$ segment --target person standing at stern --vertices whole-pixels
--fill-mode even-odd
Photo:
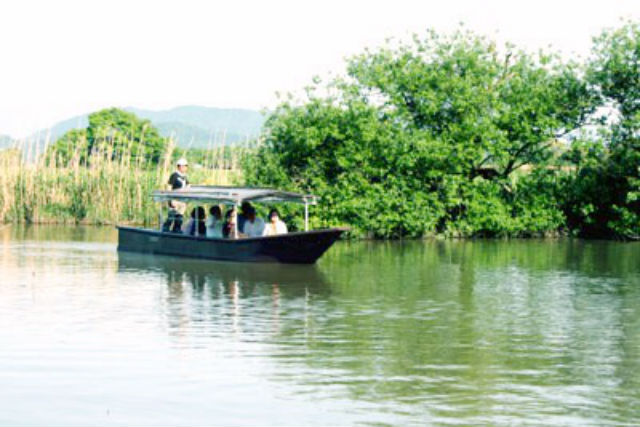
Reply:
[[[186,204],[176,200],[171,200],[169,203],[169,210],[168,217],[162,228],[163,232],[181,232],[183,218],[186,208]],[[189,188],[189,182],[187,177],[188,161],[184,158],[180,158],[176,164],[176,170],[170,177],[168,183],[169,189],[174,191]]]

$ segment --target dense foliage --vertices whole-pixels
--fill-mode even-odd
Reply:
[[[167,145],[167,139],[162,137],[149,120],[139,119],[135,114],[114,108],[102,110],[89,115],[89,126],[85,129],[72,129],[59,138],[47,151],[47,159],[64,165],[74,161],[84,165],[90,163],[92,157],[106,158],[112,160],[119,160],[126,159],[134,162],[139,165],[155,165],[159,163]]]
[[[597,98],[574,64],[565,64],[551,54],[532,55],[511,48],[502,53],[488,40],[460,31],[447,38],[432,32],[407,44],[365,53],[348,60],[348,78],[334,80],[326,87],[329,95],[317,96],[318,82],[309,89],[307,102],[295,103],[290,99],[282,103],[267,120],[265,127],[265,143],[254,157],[245,161],[245,177],[249,184],[270,185],[315,193],[321,196],[322,204],[317,213],[317,225],[349,224],[356,234],[380,237],[418,237],[433,233],[468,236],[537,235],[556,232],[564,227],[566,219],[559,202],[561,181],[553,162],[565,148],[559,138],[584,124],[597,106]],[[530,170],[526,173],[520,172],[523,166]]]
[[[570,226],[587,236],[600,237],[615,236],[640,240],[640,24],[629,22],[622,27],[613,31],[607,31],[595,39],[593,55],[588,66],[588,79],[598,91],[603,105],[611,106],[618,120],[604,130],[604,135],[600,138],[575,144],[569,156],[576,166],[576,173],[567,177],[564,187],[566,191],[565,208]]]

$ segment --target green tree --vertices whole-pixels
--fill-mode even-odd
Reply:
[[[145,161],[156,165],[160,160],[168,142],[159,133],[149,120],[138,118],[135,114],[114,108],[99,111],[89,116],[89,125],[87,129],[88,145],[88,151],[91,155],[96,154],[108,156],[112,159],[120,159],[124,156],[130,156],[133,161]]]
[[[53,145],[49,147],[45,154],[46,161],[58,165],[65,166],[71,163],[76,163],[85,164],[87,159],[88,150],[87,129],[73,129],[68,131],[58,139]]]
[[[536,164],[546,161],[552,153],[550,148],[557,138],[581,125],[594,109],[594,98],[585,83],[579,78],[576,64],[563,64],[556,56],[542,53],[534,56],[508,46],[507,53],[501,54],[491,42],[467,32],[457,32],[451,37],[441,37],[433,31],[424,38],[415,37],[413,43],[392,50],[384,49],[374,53],[368,52],[353,59],[349,65],[349,73],[357,80],[356,89],[361,96],[371,99],[375,95],[383,101],[382,111],[397,120],[409,131],[422,133],[424,139],[434,139],[442,143],[446,170],[474,178],[489,164],[493,170],[492,177],[505,178],[524,164]]]
[[[264,144],[256,156],[245,161],[245,175],[248,183],[279,186],[317,193],[322,197],[318,225],[347,223],[355,227],[356,233],[384,237],[421,236],[435,231],[463,235],[515,235],[543,233],[558,228],[563,222],[562,214],[554,203],[522,203],[536,186],[530,182],[518,186],[514,171],[524,164],[543,165],[553,155],[552,145],[558,137],[580,126],[594,109],[594,97],[573,64],[563,64],[555,56],[543,54],[535,56],[510,48],[503,54],[491,42],[467,32],[459,31],[447,38],[430,31],[425,38],[415,37],[411,43],[364,53],[348,60],[348,77],[330,82],[326,89],[328,96],[316,96],[319,81],[309,88],[307,101],[299,105],[288,99],[274,111],[265,124]],[[547,219],[539,222],[523,220],[537,216]]]
[[[148,120],[140,119],[134,114],[115,108],[101,110],[89,115],[89,125],[86,129],[69,131],[61,137],[50,148],[47,153],[47,158],[67,163],[76,159],[83,165],[97,157],[114,161],[125,161],[134,162],[140,165],[148,164],[153,165],[160,161],[166,149],[167,141]]]
[[[566,209],[571,225],[584,236],[607,237],[613,235],[623,238],[640,239],[640,24],[629,21],[619,28],[605,31],[594,39],[593,54],[589,62],[588,79],[600,93],[602,104],[617,111],[618,120],[608,128],[603,138],[596,141],[581,142],[574,147],[570,155],[577,168],[576,174],[569,178],[567,185],[568,195]]]

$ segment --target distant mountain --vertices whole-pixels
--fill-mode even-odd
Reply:
[[[65,133],[71,129],[86,128],[88,125],[88,114],[84,115],[76,116],[57,123],[48,129],[41,129],[25,139],[28,141],[47,141],[52,142],[56,140]]]
[[[184,106],[162,111],[153,111],[134,108],[125,108],[140,117],[148,119],[157,127],[164,136],[174,136],[179,146],[206,147],[211,143],[224,144],[232,144],[245,141],[255,137],[259,134],[265,119],[262,114],[254,110],[209,108],[196,106]]]
[[[263,115],[258,111],[246,109],[229,109],[194,106],[183,106],[168,110],[158,111],[146,110],[133,107],[123,108],[142,118],[149,119],[163,136],[172,137],[178,146],[185,148],[205,148],[217,145],[232,145],[244,142],[255,137],[259,134],[264,121]],[[41,153],[46,141],[53,142],[69,130],[88,127],[88,114],[68,119],[55,124],[49,129],[39,131],[26,138],[31,144],[36,143]],[[4,142],[0,141],[0,149]]]

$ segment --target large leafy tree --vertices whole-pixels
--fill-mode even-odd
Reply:
[[[617,112],[617,120],[609,129],[601,140],[576,146],[572,154],[578,170],[574,180],[569,183],[569,219],[584,235],[601,237],[613,235],[625,238],[640,239],[640,23],[627,22],[619,28],[605,31],[594,39],[594,46],[588,69],[589,82],[600,92],[603,104]]]
[[[66,165],[71,162],[76,163],[86,163],[88,151],[87,130],[86,128],[84,129],[73,129],[68,131],[63,135],[57,139],[55,143],[46,151],[45,156],[47,161],[62,165]]]
[[[413,43],[372,53],[368,52],[353,59],[349,65],[349,72],[357,81],[357,92],[369,100],[376,97],[382,101],[381,111],[400,123],[409,132],[421,133],[423,139],[438,140],[446,156],[445,165],[448,172],[464,174],[472,179],[489,166],[494,170],[493,176],[505,178],[524,164],[534,164],[546,161],[552,152],[551,147],[557,138],[581,125],[593,110],[594,100],[586,85],[578,76],[576,66],[563,64],[555,56],[542,53],[536,56],[508,47],[506,51],[499,52],[493,43],[469,33],[459,32],[450,37],[443,38],[431,31],[425,38],[415,37]]]
[[[166,139],[162,137],[149,120],[139,118],[134,114],[115,108],[111,108],[94,113],[89,116],[89,127],[87,128],[88,150],[90,154],[101,154],[109,156],[113,159],[119,159],[124,156],[128,156],[137,161],[142,160],[155,164],[159,162],[166,147]]]
[[[415,37],[411,43],[366,52],[348,60],[346,77],[331,82],[323,92],[330,95],[317,96],[319,84],[309,87],[307,102],[284,101],[266,122],[265,144],[255,157],[246,162],[245,172],[248,183],[285,186],[318,193],[323,199],[320,217],[323,224],[348,223],[360,231],[382,237],[423,235],[435,231],[489,235],[540,232],[556,228],[562,223],[562,216],[552,202],[536,201],[540,189],[533,180],[522,180],[519,186],[514,185],[513,173],[524,164],[543,164],[553,153],[552,146],[558,137],[581,125],[594,107],[594,98],[574,66],[564,64],[552,55],[532,55],[512,49],[498,50],[492,42],[461,30],[447,38],[430,31],[424,38]]]
[[[60,137],[47,153],[48,157],[57,161],[67,162],[76,160],[83,164],[89,163],[93,159],[99,158],[114,161],[123,161],[135,163],[141,165],[150,165],[157,164],[161,159],[166,149],[167,141],[148,120],[138,118],[135,114],[115,108],[101,110],[89,115],[89,125],[86,129],[72,130]]]

